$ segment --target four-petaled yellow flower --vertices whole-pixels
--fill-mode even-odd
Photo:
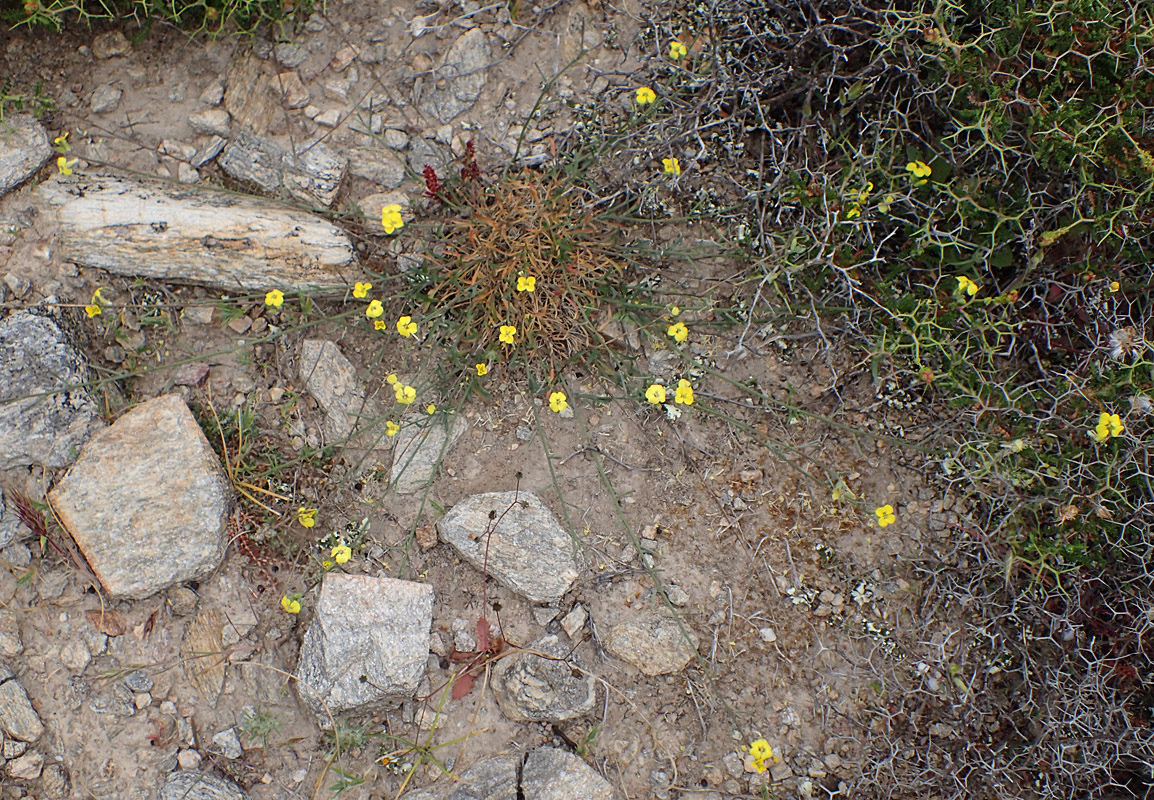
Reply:
[[[334,547],[333,547],[330,554],[332,558],[338,565],[342,565],[349,561],[352,553],[350,548],[344,544],[340,544]]]
[[[499,341],[506,344],[514,345],[514,338],[517,331],[516,327],[511,325],[501,325],[499,331]]]
[[[646,399],[652,404],[657,405],[664,403],[667,397],[666,389],[662,384],[653,383],[647,389],[645,395]]]
[[[551,410],[558,413],[564,410],[568,407],[567,399],[565,393],[560,391],[554,391],[549,396],[549,405]]]
[[[66,156],[60,155],[57,160],[58,171],[65,176],[69,176],[73,174],[72,168],[78,163],[78,159],[67,159]]]
[[[920,179],[927,178],[932,172],[932,168],[923,161],[919,160],[915,160],[907,163],[905,169],[914,177]]]
[[[687,55],[687,47],[681,42],[677,40],[671,40],[670,44],[669,57],[673,60],[678,60]]]
[[[436,405],[431,403],[426,407],[426,411],[430,416],[436,412]]]
[[[372,282],[356,282],[353,291],[353,298],[364,299],[373,286]]]
[[[767,762],[775,759],[774,755],[771,748],[765,739],[758,739],[750,744],[750,748],[749,752],[752,757],[752,765],[758,773],[764,773],[767,768]]]
[[[887,504],[875,509],[875,515],[877,519],[878,527],[883,528],[895,522],[896,518],[893,505]]]
[[[665,158],[662,160],[664,173],[675,176],[679,176],[681,173],[681,169],[678,158],[672,157],[670,158]]]
[[[958,283],[957,289],[959,293],[963,293],[972,297],[979,291],[979,287],[976,283],[966,276],[955,276]]]
[[[275,289],[267,292],[264,301],[265,305],[274,308],[281,308],[284,301],[284,293],[280,290]]]
[[[296,594],[291,595],[286,595],[282,596],[281,603],[282,608],[289,614],[297,614],[301,611],[300,595]]]
[[[386,330],[388,326],[382,319],[376,319],[372,321],[374,330]]]
[[[1102,412],[1096,427],[1092,434],[1093,438],[1099,442],[1103,442],[1112,437],[1119,437],[1125,430],[1124,425],[1119,415]]]
[[[386,234],[391,234],[403,227],[404,223],[401,213],[401,206],[396,204],[390,204],[383,206],[381,222]]]
[[[398,382],[394,385],[395,397],[398,402],[408,405],[415,401],[416,393],[415,388],[409,385]]]
[[[398,433],[400,428],[398,424],[391,420],[386,420],[386,435],[389,437],[393,437]]]
[[[667,331],[667,335],[672,338],[678,343],[682,343],[686,341],[689,333],[689,331],[683,322],[676,322],[668,327]]]
[[[518,292],[535,292],[536,282],[535,276],[518,276],[516,288]]]
[[[299,507],[297,514],[298,521],[304,528],[313,528],[316,523],[317,509],[308,507]]]
[[[407,338],[413,336],[416,332],[418,328],[417,323],[413,322],[411,316],[406,315],[399,318],[396,324],[397,331],[402,336]]]
[[[694,392],[691,383],[685,379],[680,379],[675,394],[675,402],[679,404],[690,405],[694,404]]]
[[[652,88],[647,86],[643,86],[636,89],[635,100],[638,105],[643,105],[653,103],[656,99],[656,95]]]
[[[488,371],[487,366],[484,362],[480,362],[475,365],[476,373],[479,376],[485,376]]]
[[[384,309],[380,301],[374,298],[368,305],[365,310],[366,317],[373,319],[380,318],[383,314]]]

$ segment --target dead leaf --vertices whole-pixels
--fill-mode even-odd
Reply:
[[[85,612],[86,620],[90,626],[107,636],[114,637],[123,635],[127,629],[127,622],[123,613],[108,609],[92,609]]]
[[[217,610],[207,610],[199,613],[190,624],[181,643],[181,656],[186,674],[200,695],[214,704],[223,688],[226,661],[222,638],[222,629],[227,619]]]

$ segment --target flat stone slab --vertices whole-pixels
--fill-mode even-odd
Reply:
[[[434,593],[428,584],[362,575],[326,574],[313,618],[303,640],[296,672],[298,693],[323,728],[331,726],[330,715],[350,711],[367,712],[379,710],[416,693],[427,669]]]
[[[25,690],[15,678],[10,677],[0,683],[0,728],[7,736],[20,741],[31,743],[36,741],[44,733],[44,725],[31,703]]]
[[[643,673],[651,676],[679,672],[696,655],[699,639],[686,625],[684,631],[675,618],[656,611],[649,611],[615,625],[604,639],[605,649],[613,655],[635,666]]]
[[[218,158],[219,166],[233,178],[256,186],[268,194],[275,195],[283,191],[304,202],[330,206],[338,193],[348,166],[348,161],[323,143],[305,146],[294,152],[272,139],[265,138],[243,131],[230,141]]]
[[[247,800],[247,795],[233,782],[208,773],[193,770],[172,772],[159,789],[159,800]]]
[[[521,780],[522,796],[527,800],[616,800],[617,794],[609,782],[579,757],[567,751],[546,747],[541,747],[528,753],[523,766]]]
[[[47,133],[35,118],[29,115],[17,114],[6,114],[0,125],[0,198],[33,176],[49,159],[53,152],[49,144]]]
[[[557,635],[547,635],[530,644],[525,650],[539,652],[551,657],[546,658],[531,652],[514,653],[497,661],[493,668],[492,681],[495,696],[502,713],[511,720],[522,722],[559,722],[583,716],[593,710],[596,702],[596,685],[593,677],[583,670],[575,653],[571,653],[572,645]]]
[[[84,385],[90,378],[88,363],[78,346],[75,334],[63,319],[40,309],[14,312],[0,323],[0,470],[35,464],[58,469],[72,463],[84,442],[103,425],[97,403]]]
[[[111,598],[145,598],[176,583],[204,577],[218,567],[227,546],[226,525],[231,491],[219,461],[182,398],[168,394],[139,405],[90,439],[73,467],[49,494],[53,507]]]
[[[479,569],[485,569],[486,543],[488,547],[487,571],[497,580],[533,602],[543,604],[556,603],[568,590],[579,574],[572,539],[537,496],[531,493],[510,491],[475,495],[458,503],[436,523],[440,539],[451,545],[467,560]],[[492,516],[496,523],[491,533],[487,535]]]
[[[42,184],[34,191],[40,211],[55,222],[61,255],[69,261],[123,275],[206,285],[229,291],[250,291],[320,289],[348,286],[361,275],[352,269],[355,258],[353,245],[341,229],[319,217],[260,199],[205,188],[113,178],[78,178],[66,181],[54,180]]]
[[[459,783],[450,784],[442,780],[441,785],[406,793],[402,800],[521,800],[518,790],[518,770],[521,763],[521,757],[504,755],[483,760],[458,774]]]
[[[378,404],[371,398],[367,398],[352,363],[347,359],[335,343],[324,340],[309,339],[302,342],[298,359],[298,373],[303,386],[317,401],[325,415],[324,432],[329,443],[342,443],[347,462],[362,462],[374,450],[379,451],[379,458],[387,464],[388,458],[384,421]]]
[[[390,484],[398,494],[407,495],[423,491],[433,479],[437,469],[444,457],[468,429],[468,422],[459,415],[454,414],[446,418],[431,418],[427,416],[419,421],[411,421],[404,424],[394,438],[395,446],[390,475]]]

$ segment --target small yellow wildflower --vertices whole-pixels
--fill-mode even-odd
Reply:
[[[914,177],[920,179],[927,178],[932,172],[932,168],[923,161],[919,160],[915,160],[907,163],[905,169]]]
[[[297,514],[298,521],[304,528],[313,528],[316,523],[317,509],[308,507],[299,507]]]
[[[549,405],[551,410],[558,413],[564,410],[568,407],[567,399],[565,393],[560,391],[554,391],[549,396]]]
[[[350,548],[344,544],[340,544],[334,547],[333,547],[330,554],[333,560],[339,565],[343,565],[349,561],[352,553]]]
[[[1116,280],[1109,283],[1109,289],[1110,293],[1117,293],[1120,289],[1120,282]]]
[[[770,746],[765,739],[758,739],[750,744],[749,752],[752,757],[752,765],[758,773],[764,773],[767,768],[767,761],[775,760],[775,757]]]
[[[396,401],[406,405],[411,404],[415,401],[416,393],[415,388],[409,385],[397,382],[394,387]]]
[[[846,218],[850,220],[860,217],[861,213],[861,208],[855,204],[850,207],[846,213]]]
[[[499,341],[506,344],[514,345],[514,338],[517,331],[516,327],[511,325],[501,325],[499,331]]]
[[[664,173],[674,176],[679,176],[681,173],[681,169],[678,158],[673,157],[671,158],[665,158],[662,160]]]
[[[264,302],[267,306],[278,309],[282,307],[284,300],[284,293],[280,290],[275,289],[268,292],[265,297]]]
[[[972,297],[979,291],[979,287],[976,283],[966,276],[955,276],[958,283],[957,292],[966,294]]]
[[[57,166],[59,171],[62,175],[69,176],[73,174],[73,167],[78,163],[78,159],[67,159],[66,156],[60,155],[57,160]]]
[[[687,47],[681,42],[675,39],[670,41],[669,57],[673,60],[678,60],[687,55]]]
[[[391,234],[403,227],[404,223],[401,213],[401,206],[396,204],[390,204],[383,206],[381,222],[386,234]]]
[[[294,594],[292,595],[286,595],[282,596],[281,603],[282,608],[289,614],[297,614],[301,611],[300,594]]]
[[[372,282],[356,282],[353,291],[353,298],[364,299],[373,286]]]
[[[1119,415],[1103,412],[1100,416],[1096,427],[1092,434],[1093,438],[1099,442],[1103,442],[1112,437],[1120,436],[1125,430],[1124,425]]]
[[[896,518],[893,505],[887,504],[875,509],[875,515],[877,519],[878,527],[883,528],[895,522]]]
[[[485,376],[488,371],[487,366],[484,362],[480,362],[475,365],[476,373],[479,376]]]
[[[418,328],[417,323],[413,322],[411,316],[406,315],[399,318],[396,324],[397,331],[402,336],[407,338],[413,336],[416,332]]]
[[[635,101],[638,105],[644,105],[652,103],[656,100],[656,95],[652,88],[643,85],[636,90]]]
[[[687,340],[689,332],[687,327],[680,321],[669,326],[667,330],[667,335],[679,343],[683,343]]]
[[[430,416],[436,412],[436,405],[431,403],[426,407],[426,411]]]
[[[366,317],[373,319],[381,317],[384,311],[383,307],[380,301],[374,298],[368,305],[365,310]]]
[[[517,284],[516,288],[518,292],[534,292],[536,285],[536,278],[533,276],[519,276],[517,279]]]
[[[399,425],[395,422],[391,420],[386,420],[386,434],[388,437],[392,437],[396,435],[399,431]]]
[[[386,330],[388,326],[382,319],[376,319],[372,321],[374,330]]]
[[[667,397],[666,389],[662,384],[653,383],[647,389],[645,395],[646,399],[652,404],[659,405],[665,402]]]

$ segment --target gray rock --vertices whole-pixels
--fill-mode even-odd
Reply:
[[[48,161],[53,151],[49,144],[47,134],[42,126],[30,115],[8,114],[0,124],[0,198],[30,178]]]
[[[529,753],[525,760],[521,777],[521,796],[528,800],[616,800],[617,794],[609,783],[578,756],[556,748],[542,747]]]
[[[49,492],[52,505],[111,598],[145,598],[176,583],[205,577],[219,565],[227,545],[226,524],[231,490],[217,458],[181,397],[167,394],[137,406],[91,439],[68,474]]]
[[[596,700],[596,691],[594,677],[582,669],[580,661],[570,645],[558,635],[548,635],[532,643],[526,650],[542,653],[552,658],[543,657],[532,652],[518,652],[496,661],[492,673],[494,693],[501,711],[510,719],[520,722],[558,722],[577,718],[593,710]]]
[[[457,504],[436,523],[439,535],[479,569],[483,567],[488,546],[488,572],[508,587],[535,603],[555,603],[564,595],[578,575],[573,540],[535,494],[509,491],[476,495]],[[490,535],[485,536],[492,518],[496,523]]]
[[[440,67],[436,72],[437,82],[422,99],[420,105],[422,111],[444,123],[449,122],[462,113],[470,109],[479,97],[487,81],[487,70],[491,57],[490,49],[483,31],[479,28],[471,28],[457,39],[446,54]]]
[[[43,768],[44,758],[42,754],[36,751],[31,751],[9,762],[5,768],[8,775],[14,779],[31,781],[39,777]]]
[[[36,464],[58,469],[72,463],[81,446],[103,424],[99,417],[99,407],[83,384],[89,381],[88,363],[78,347],[76,334],[61,317],[55,317],[40,309],[15,312],[0,322],[0,470]]]
[[[0,729],[8,736],[19,741],[33,743],[44,733],[44,726],[32,705],[22,685],[14,678],[10,678],[0,683]]]
[[[159,800],[247,800],[247,796],[237,785],[230,781],[211,774],[194,771],[178,771],[170,774],[160,788]]]
[[[368,576],[328,573],[323,580],[315,613],[302,642],[296,674],[298,691],[303,702],[315,713],[322,728],[331,725],[330,715],[353,710],[369,712],[390,706],[403,697],[413,697],[424,678],[428,659],[434,590],[427,584]]]
[[[520,762],[519,756],[503,755],[481,761],[458,774],[459,782],[409,792],[403,795],[403,800],[517,800],[524,795],[519,794],[518,777]],[[524,800],[531,800],[527,795]]]
[[[212,739],[213,743],[218,747],[221,754],[227,759],[234,760],[241,758],[244,752],[240,739],[235,728],[229,728],[215,734]]]
[[[395,447],[390,474],[391,485],[398,494],[412,494],[423,491],[432,480],[440,463],[468,428],[468,422],[458,415],[454,414],[445,417],[424,417],[419,420],[404,424],[395,437]]]
[[[112,111],[118,106],[123,94],[122,90],[107,84],[98,87],[93,93],[90,102],[90,108],[93,113],[106,113]]]
[[[218,158],[221,168],[233,178],[253,184],[266,193],[273,194],[283,190],[303,201],[330,206],[341,188],[348,162],[324,144],[314,144],[292,152],[271,139],[261,138],[247,132],[243,132],[229,143]]]
[[[5,498],[4,490],[0,487],[0,550],[18,539],[31,535],[31,531],[23,522],[16,507],[11,500]],[[4,655],[2,641],[0,640],[0,655]],[[0,625],[0,637],[2,637],[2,625]]]
[[[620,623],[613,627],[604,641],[606,650],[617,657],[635,666],[647,675],[657,675],[679,672],[696,654],[699,641],[696,635],[686,626],[683,633],[681,624],[674,618],[660,612],[650,611]]]
[[[125,54],[131,51],[131,44],[121,31],[111,31],[96,36],[92,43],[92,52],[94,57],[101,60]]]
[[[343,354],[335,343],[322,340],[306,340],[302,342],[298,363],[299,377],[306,390],[315,398],[325,415],[324,430],[328,443],[342,443],[346,461],[371,467],[370,459],[387,462],[388,458],[382,446],[386,440],[381,412],[375,400],[365,396],[353,365]]]
[[[368,148],[347,148],[344,152],[349,160],[349,169],[354,176],[366,179],[384,188],[392,189],[401,185],[406,177],[406,167],[405,160],[393,150],[377,147]]]
[[[231,116],[227,110],[217,107],[192,114],[188,117],[190,126],[195,132],[206,135],[213,135],[227,138],[230,132],[230,124]]]

